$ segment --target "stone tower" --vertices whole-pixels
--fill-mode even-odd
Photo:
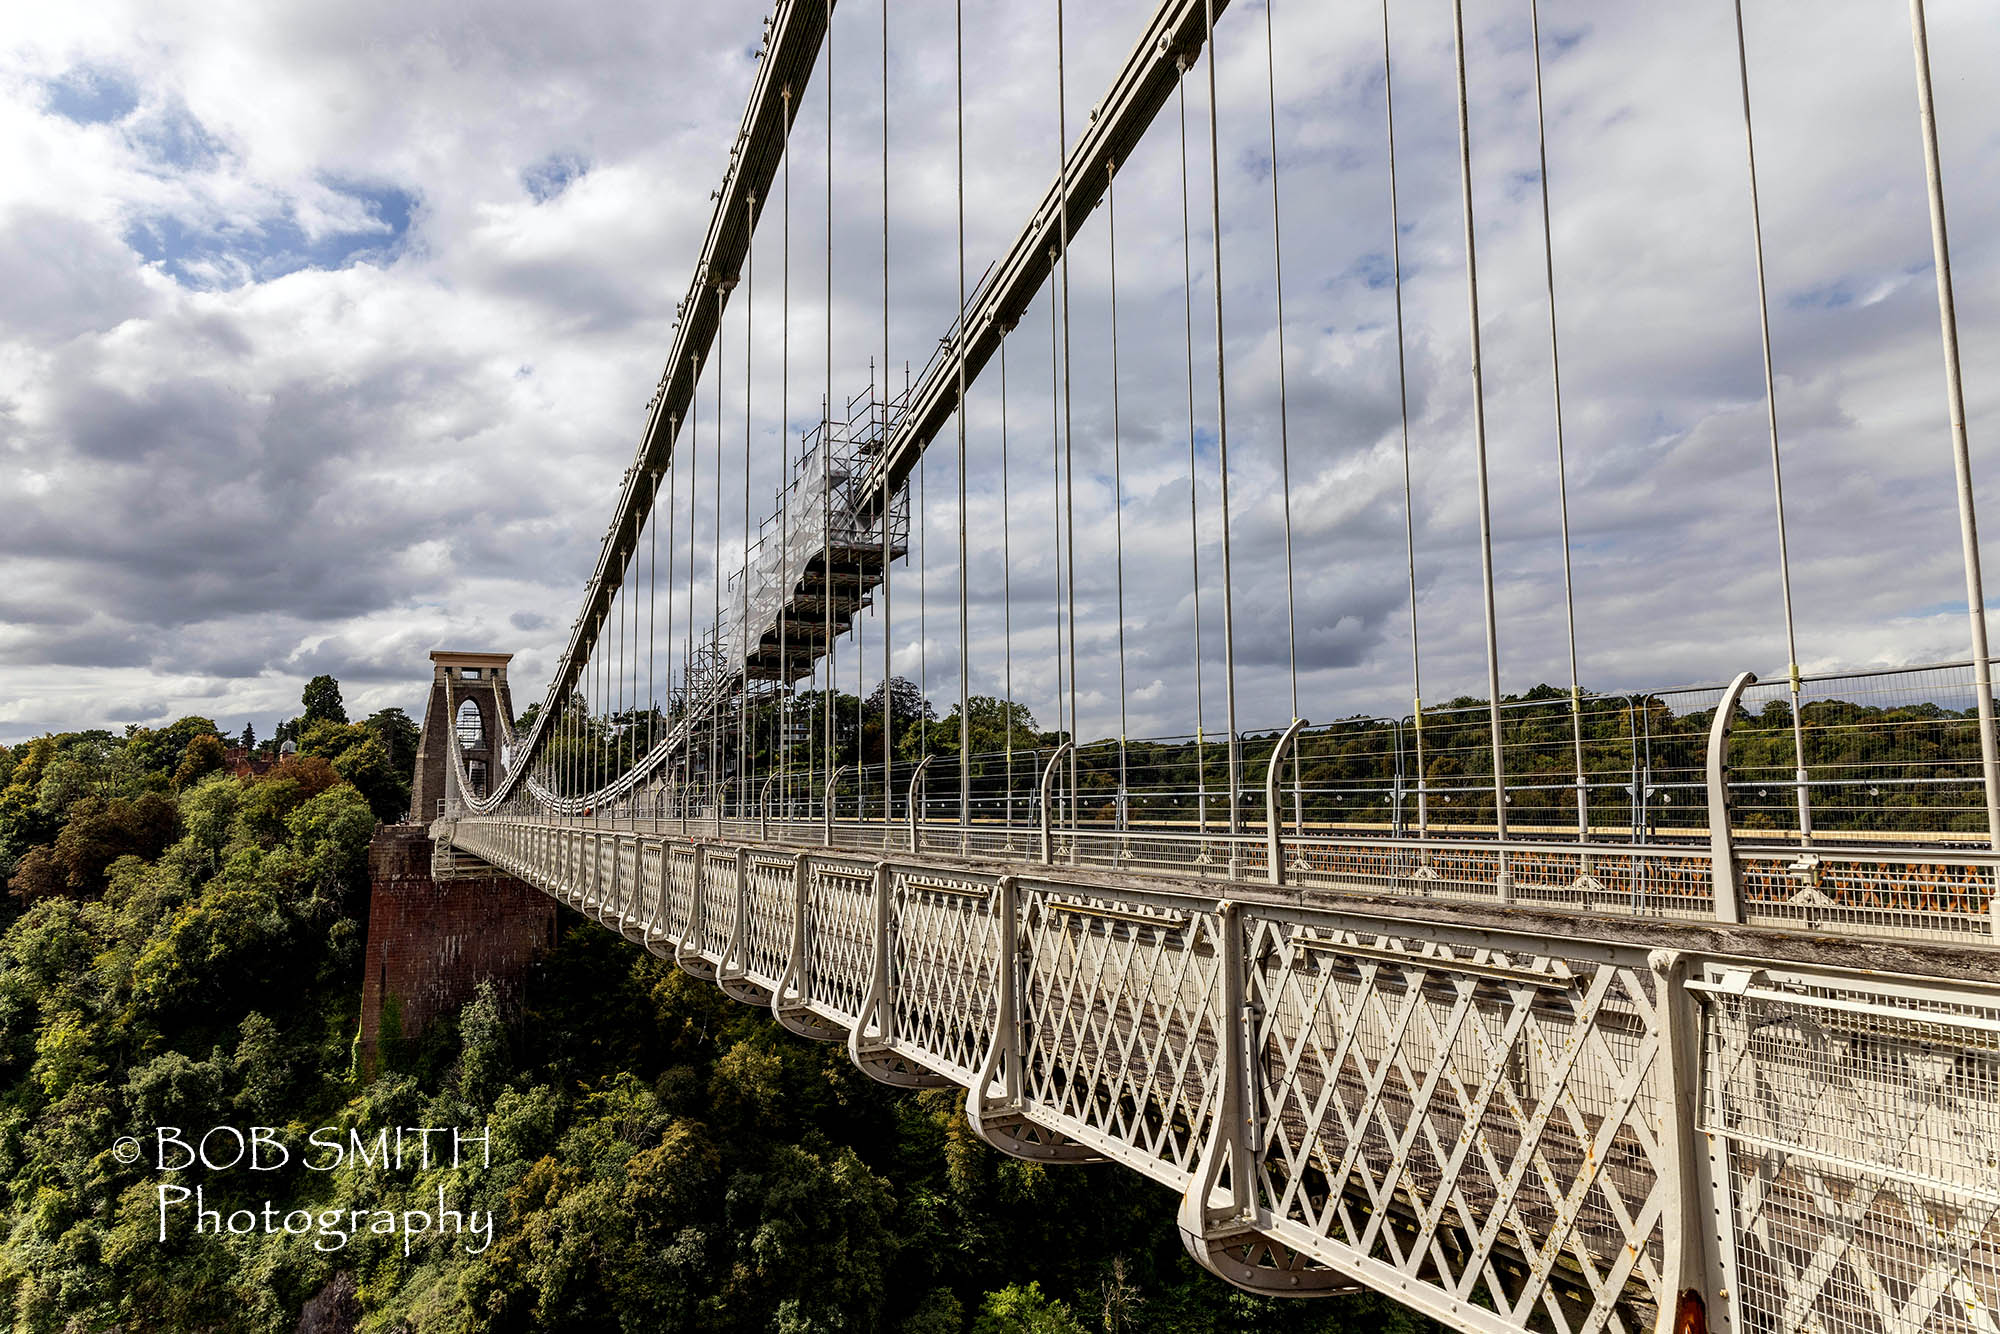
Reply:
[[[450,744],[463,746],[468,780],[478,789],[502,768],[500,717],[513,718],[506,672],[512,654],[445,651],[432,651],[433,682],[422,725],[412,792],[410,820],[425,825],[439,817],[449,788]]]
[[[373,1074],[386,1038],[413,1039],[434,1021],[451,1015],[485,981],[494,981],[504,999],[514,997],[531,976],[533,963],[554,941],[557,920],[555,900],[475,859],[438,855],[430,833],[449,787],[450,745],[463,744],[469,781],[476,785],[501,769],[500,717],[512,717],[506,670],[511,654],[433,651],[433,679],[419,744],[409,823],[378,828],[370,849],[371,892],[360,1013],[359,1051],[363,1072]]]

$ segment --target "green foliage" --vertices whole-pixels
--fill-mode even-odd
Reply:
[[[377,818],[387,823],[400,820],[407,807],[414,763],[398,767],[392,763],[389,750],[371,725],[319,720],[303,723],[297,742],[300,757],[326,759],[337,775],[365,795]]]
[[[1030,751],[1040,743],[1033,716],[1025,705],[988,696],[971,696],[966,712],[969,725],[970,753],[978,757],[1005,753],[1011,740],[1015,751]],[[958,705],[954,704],[947,717],[904,732],[897,740],[898,754],[905,759],[916,759],[927,753],[954,756],[959,752],[960,726]]]
[[[986,1295],[978,1317],[971,1326],[971,1334],[1084,1334],[1084,1329],[1064,1302],[1044,1296],[1038,1282],[1031,1281],[1025,1285],[1013,1284]]]
[[[154,772],[172,775],[183,762],[191,745],[200,737],[220,738],[219,730],[211,719],[190,715],[158,730],[135,725],[127,728],[122,748],[122,755],[130,771],[135,773]]]
[[[225,749],[220,736],[204,734],[194,738],[189,744],[173,774],[173,786],[178,789],[222,768],[226,761]]]
[[[32,848],[21,860],[9,885],[17,897],[27,901],[57,893],[90,894],[102,891],[106,869],[121,856],[156,857],[179,836],[179,815],[173,801],[148,791],[134,800],[118,797],[81,796],[66,808],[67,818],[53,844]]]
[[[0,1291],[17,1329],[290,1329],[326,1265],[274,1245],[259,1252],[219,1241],[157,1243],[151,1179],[139,1165],[120,1165],[106,1151],[120,1135],[146,1133],[154,1125],[281,1124],[298,1112],[333,1118],[348,1094],[340,1085],[345,1034],[353,1028],[352,972],[367,845],[375,824],[361,795],[331,773],[247,785],[225,774],[191,775],[176,798],[164,794],[164,765],[183,767],[214,729],[176,726],[125,737],[50,738],[15,758],[7,782],[50,787],[48,809],[62,813],[50,840],[30,847],[23,868],[42,866],[61,879],[60,892],[33,902],[0,937]],[[276,831],[246,825],[244,811],[259,810]],[[81,792],[65,785],[82,768]]]
[[[300,720],[302,727],[318,721],[328,721],[345,725],[348,720],[337,679],[326,673],[312,677],[302,691],[302,716]]]
[[[386,998],[376,1081],[357,1084],[353,1056],[367,850],[376,814],[338,765],[353,749],[387,749],[372,727],[320,719],[307,729],[313,749],[258,780],[194,774],[169,796],[164,769],[131,771],[118,738],[48,739],[8,751],[0,802],[16,792],[47,837],[27,846],[63,874],[62,892],[33,900],[0,936],[0,1299],[21,1331],[144,1329],[284,1334],[317,1292],[351,1303],[365,1330],[434,1334],[631,1331],[959,1334],[1004,1331],[1192,1334],[1252,1328],[1286,1334],[1418,1327],[1386,1303],[1267,1303],[1235,1293],[1187,1261],[1173,1226],[1173,1198],[1110,1166],[1054,1170],[1000,1158],[970,1134],[958,1092],[907,1094],[871,1083],[838,1047],[801,1041],[681,970],[574,916],[519,998],[482,988],[451,1023],[406,1032],[399,998]],[[428,1208],[442,1189],[458,1208],[495,1214],[495,1239],[480,1250],[361,1234],[336,1254],[284,1236],[158,1236],[153,1172],[106,1153],[120,1135],[221,1122],[301,1127],[488,1126],[492,1161],[207,1176],[209,1206],[227,1211],[271,1201],[319,1210]],[[154,802],[172,814],[170,837],[117,853],[113,812]],[[70,890],[65,848],[93,879]],[[47,811],[38,805],[47,775],[61,770]]]
[[[421,729],[401,708],[390,707],[370,715],[361,725],[370,731],[386,752],[391,769],[407,784],[414,772]]]

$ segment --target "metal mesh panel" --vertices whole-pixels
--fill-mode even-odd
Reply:
[[[668,859],[670,879],[668,918],[666,929],[668,937],[677,943],[687,940],[695,929],[698,907],[695,879],[697,856],[692,848],[673,847],[669,852]]]
[[[1701,982],[1706,1073],[1701,1127],[1721,1142],[1740,1329],[1810,1329],[1827,1334],[1992,1330],[2000,1326],[2000,997],[1982,989],[1857,981],[1796,970],[1756,971],[1710,966]]]
[[[1665,1292],[1664,1218],[1683,1152],[1712,1169],[1728,1281],[1712,1288],[1740,1331],[1902,1332],[2000,1328],[2000,989],[1787,966],[1702,962],[1684,991],[1661,997],[1655,972],[1637,948],[1486,933],[1296,905],[1244,905],[1225,918],[1203,894],[1088,886],[1056,869],[1018,881],[1024,1111],[1036,1122],[1171,1185],[1186,1187],[1217,1122],[1226,1023],[1244,1025],[1257,1228],[1273,1242],[1450,1311],[1521,1328],[1638,1330],[1650,1326]],[[811,857],[800,980],[810,1009],[852,1027],[866,1001],[879,942],[889,948],[893,1046],[913,1064],[970,1084],[993,1035],[1001,936],[987,874],[909,863],[894,865],[889,934],[877,936],[874,868],[818,853]],[[752,859],[745,956],[776,972],[789,926],[789,860],[732,848],[696,850],[624,832],[466,820],[440,832],[461,848],[552,889],[565,884],[634,928],[678,913],[705,942],[734,919],[737,856]],[[1585,850],[1572,846],[1330,837],[1309,843],[1434,894],[1488,894],[1503,850],[1518,901],[1574,893]],[[1698,1018],[1703,1064],[1696,1124],[1683,1134],[1657,1099],[1668,1008]],[[1590,872],[1615,896],[1644,874],[1648,903],[1700,858],[1685,847],[1592,846]],[[1227,921],[1242,941],[1246,1009],[1221,1013]],[[1064,841],[1080,865],[1139,840],[1099,828]],[[1879,881],[1903,864],[1879,849],[1828,861]],[[1765,848],[1748,859],[1777,866],[1793,853]]]

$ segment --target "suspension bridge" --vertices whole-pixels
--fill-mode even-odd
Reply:
[[[1949,430],[1921,445],[1956,476],[1969,632],[1961,661],[1830,674],[1799,669],[1752,96],[1753,43],[1738,4],[1720,60],[1740,101],[1746,246],[1753,253],[1786,662],[1714,664],[1713,685],[1585,690],[1578,653],[1540,10],[1523,0],[1529,33],[1567,682],[1506,695],[1496,577],[1466,15],[1449,4],[1473,466],[1479,543],[1485,693],[1426,705],[1416,500],[1442,480],[1413,472],[1396,134],[1400,3],[1379,12],[1382,290],[1393,300],[1410,707],[1308,723],[1344,705],[1301,677],[1301,593],[1323,569],[1295,515],[1294,462],[1323,457],[1332,407],[1286,395],[1286,299],[1324,278],[1283,192],[1315,188],[1279,162],[1283,33],[1315,6],[1162,0],[1088,104],[1070,101],[1063,5],[1007,6],[1009,27],[1045,35],[1055,68],[1045,190],[1011,202],[1005,245],[969,255],[965,13],[934,8],[898,73],[950,91],[927,115],[894,119],[890,7],[781,0],[764,22],[750,95],[641,437],[552,682],[516,728],[504,654],[437,652],[412,815],[433,823],[437,877],[509,873],[900,1087],[960,1087],[972,1128],[996,1150],[1045,1163],[1115,1162],[1178,1193],[1179,1231],[1196,1261],[1250,1292],[1308,1297],[1372,1288],[1460,1330],[2000,1331],[2000,776],[1929,44],[1922,0],[1909,7],[1916,75],[1908,138],[1925,162],[1942,353]],[[1133,734],[1127,636],[1164,617],[1127,564],[1127,539],[1170,523],[1168,508],[1128,512],[1125,468],[1179,471],[1193,691],[1184,735]],[[1261,317],[1229,312],[1223,166],[1248,153],[1268,183]],[[1166,366],[1120,362],[1119,185],[1136,160],[1151,164],[1127,268],[1170,297],[1141,316]],[[892,374],[892,277],[945,267],[956,280],[920,355]],[[1247,501],[1242,458],[1245,348],[1272,348],[1260,467]],[[839,117],[880,118],[880,192],[840,184]],[[1241,508],[1278,516],[1283,580],[1241,578]],[[891,183],[955,211],[890,262]],[[1072,262],[1108,269],[1109,336],[1072,318]],[[1185,441],[1124,430],[1136,397],[1186,404]],[[891,126],[950,161],[905,185],[889,169]],[[837,270],[880,260],[879,312],[834,299]],[[1289,669],[1242,691],[1252,625],[1285,641],[1254,646]],[[1077,492],[1109,487],[1112,504],[1079,558]],[[951,647],[957,698],[935,719],[929,653]],[[1046,731],[1017,703],[1016,674],[1054,704]],[[1077,423],[1076,396],[1108,390],[1109,412]],[[794,233],[814,214],[822,254],[794,255]],[[924,489],[925,460],[956,485],[940,506]],[[971,74],[985,84],[1007,52],[980,47]]]

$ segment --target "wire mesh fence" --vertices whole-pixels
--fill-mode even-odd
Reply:
[[[857,712],[829,771],[823,742],[780,767],[772,751],[733,755],[720,728],[681,764],[558,820],[874,852],[1028,861],[1373,889],[1431,897],[1529,902],[1600,912],[1696,917],[1715,913],[1711,859],[1719,832],[1707,760],[1726,686],[1596,694],[1541,687],[1490,708],[1485,700],[1457,698],[1404,717],[1360,715],[1287,730],[1102,740],[1073,747],[1048,734],[974,752],[961,767],[951,720],[895,734],[898,754],[882,764],[880,724]],[[1729,845],[1737,851],[1744,918],[1775,925],[1964,939],[1993,934],[1994,878],[1973,666],[1960,663],[1753,682],[1735,700],[1724,745]],[[818,738],[824,700],[801,711]],[[767,708],[774,726],[747,733],[774,738],[785,709]]]

